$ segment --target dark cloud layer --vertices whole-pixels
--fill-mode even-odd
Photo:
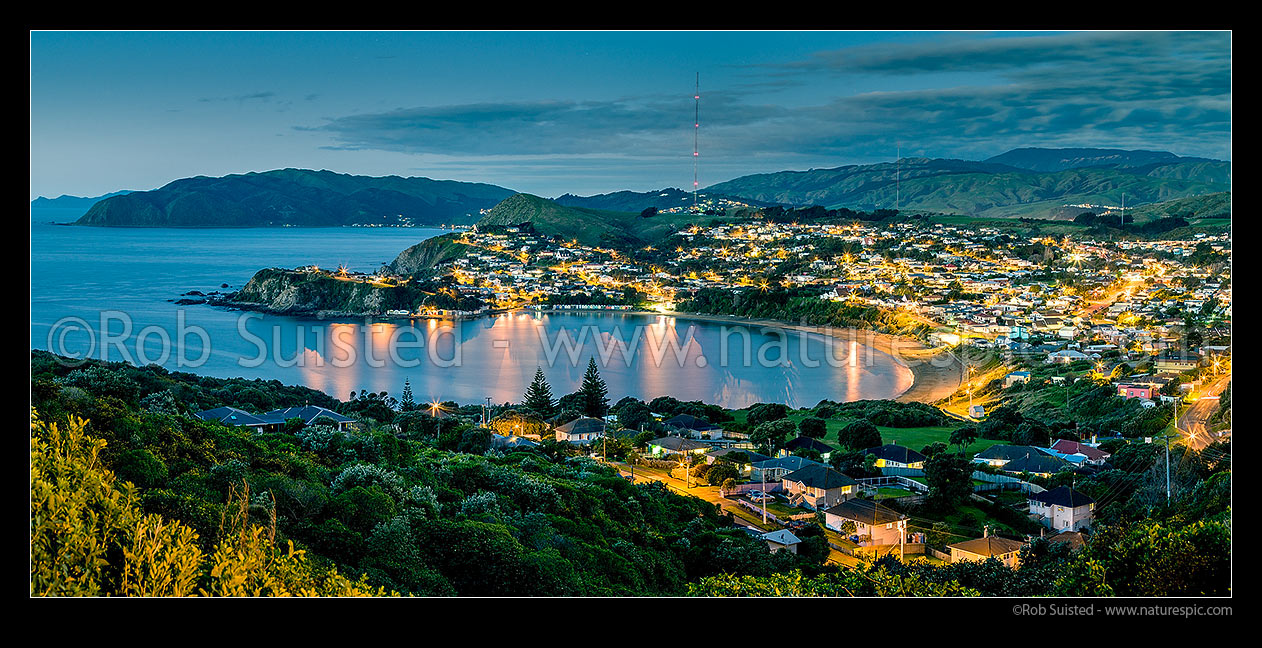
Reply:
[[[1090,34],[985,38],[956,36],[914,45],[885,44],[820,53],[798,63],[747,67],[748,82],[727,92],[707,92],[703,99],[703,152],[712,159],[739,157],[752,163],[837,162],[889,157],[899,142],[906,153],[978,159],[1020,146],[1087,146],[1162,149],[1185,155],[1228,157],[1231,119],[1230,34],[1215,32]],[[586,156],[644,162],[677,157],[690,151],[693,128],[691,98],[640,97],[606,101],[510,102],[418,107],[339,117],[311,129],[331,134],[338,147],[449,155],[498,156]],[[851,74],[923,78],[924,83],[903,83],[908,89],[835,96],[812,105],[789,107],[774,104],[758,89],[813,84]]]

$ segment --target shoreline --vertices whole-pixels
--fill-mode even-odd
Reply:
[[[964,381],[962,364],[948,350],[931,348],[916,340],[868,329],[839,329],[768,319],[754,319],[736,316],[693,313],[674,311],[618,310],[605,311],[601,310],[581,311],[561,309],[519,309],[513,312],[572,314],[579,313],[600,313],[662,316],[715,323],[779,329],[831,337],[838,340],[857,343],[888,355],[911,372],[913,384],[892,400],[903,402],[919,402],[930,404],[945,399],[955,392]]]
[[[590,310],[517,308],[494,310],[472,317],[458,319],[470,321],[518,313],[585,314],[614,314],[670,317],[679,319],[784,330],[831,337],[837,340],[856,343],[885,354],[909,370],[912,382],[908,388],[890,400],[931,404],[949,397],[964,382],[962,365],[949,351],[941,348],[931,348],[916,340],[868,329],[840,329],[767,319],[754,319],[736,316],[666,311],[632,310]],[[365,317],[375,321],[392,322],[423,319],[448,320],[453,318],[438,317],[370,315],[322,311],[317,313],[297,312],[285,313],[266,308],[259,304],[239,302],[206,303],[217,307],[290,317],[325,319],[349,317]]]

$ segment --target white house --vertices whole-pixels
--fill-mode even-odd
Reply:
[[[1055,489],[1029,495],[1028,500],[1031,514],[1037,516],[1041,523],[1056,531],[1078,531],[1090,528],[1093,518],[1095,500],[1074,490],[1067,486],[1062,486]]]

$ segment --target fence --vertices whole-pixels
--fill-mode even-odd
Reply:
[[[916,492],[928,492],[929,488],[927,485],[900,475],[886,475],[888,476],[869,478],[861,478],[857,480],[861,485],[867,488],[897,487]]]
[[[924,476],[924,469],[902,467],[893,467],[888,466],[880,468],[883,475],[888,476]]]
[[[931,547],[925,546],[925,553],[931,557],[950,563],[951,561],[951,557],[950,553],[937,550]]]
[[[987,483],[980,485],[975,485],[974,492],[984,492],[998,490],[1020,490],[1027,493],[1038,493],[1044,491],[1043,487],[1022,480],[1016,477],[1008,475],[996,475],[980,471],[973,471],[972,479]]]
[[[788,521],[795,520],[810,519],[814,518],[814,514],[808,512],[780,517],[775,515],[770,512],[766,512],[766,518],[779,524],[786,525]],[[764,511],[762,507],[745,500],[735,500],[737,504],[757,514],[762,515]]]
[[[869,556],[875,558],[890,554],[897,555],[900,549],[900,544],[888,544],[886,545],[880,545],[862,546],[855,549],[853,555],[860,556],[858,555]],[[926,545],[919,543],[903,543],[902,550],[903,555],[923,555],[926,550]]]
[[[753,482],[735,485],[731,490],[723,491],[724,496],[738,495],[743,495],[752,491],[760,491],[770,493],[774,493],[783,491],[783,486],[781,481],[764,483],[758,482]]]

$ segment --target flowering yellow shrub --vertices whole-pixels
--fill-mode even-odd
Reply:
[[[284,551],[274,545],[275,526],[251,525],[248,518],[248,489],[233,493],[228,504],[233,513],[221,526],[214,551],[207,555],[198,547],[198,532],[184,524],[141,512],[136,488],[129,482],[118,483],[115,475],[101,464],[100,453],[107,443],[86,434],[86,420],[72,419],[66,426],[44,422],[32,411],[31,466],[31,594],[38,596],[368,596],[388,594],[382,589],[369,586],[364,578],[354,582],[332,570],[318,571],[291,542]]]

